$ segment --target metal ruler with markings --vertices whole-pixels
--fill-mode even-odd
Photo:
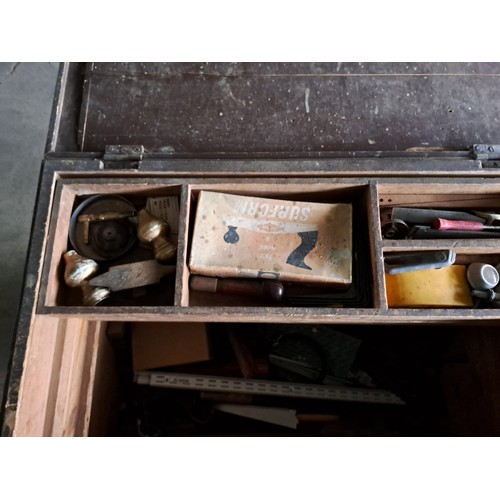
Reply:
[[[406,403],[392,392],[384,390],[321,385],[275,381],[246,379],[188,374],[159,372],[137,372],[134,379],[137,384],[164,388],[237,393],[272,396],[277,396],[339,401],[402,405]]]

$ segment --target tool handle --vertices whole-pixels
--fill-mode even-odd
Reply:
[[[466,221],[458,221],[439,218],[433,219],[432,228],[440,230],[450,230],[473,231],[482,231],[485,227],[482,223],[478,222]]]
[[[384,260],[386,272],[392,275],[421,270],[434,269],[439,269],[454,264],[456,257],[456,252],[449,250],[441,250],[439,251],[409,253],[386,255]]]
[[[227,278],[223,279],[201,276],[192,276],[190,282],[190,288],[193,290],[226,294],[231,294],[239,296],[247,296],[267,299],[278,302],[282,300],[284,295],[284,287],[282,283],[264,280],[253,280],[233,279]]]

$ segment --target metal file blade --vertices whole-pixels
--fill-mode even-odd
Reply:
[[[112,291],[117,291],[139,287],[158,283],[163,276],[175,273],[176,265],[161,265],[155,259],[149,260],[114,266],[110,267],[107,272],[92,279],[89,284],[92,286],[98,286],[108,288]]]

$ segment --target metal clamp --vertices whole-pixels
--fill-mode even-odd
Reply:
[[[144,146],[140,145],[108,145],[105,147],[105,151],[103,159],[106,161],[140,161],[143,159],[144,151]]]
[[[495,160],[500,159],[500,145],[482,144],[474,144],[471,148],[472,155],[474,159],[485,160]]]

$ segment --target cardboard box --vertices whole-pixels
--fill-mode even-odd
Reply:
[[[269,199],[201,191],[199,197],[192,242],[189,266],[192,273],[219,277],[257,277],[284,280],[349,285],[352,280],[352,205],[301,202]]]
[[[205,323],[132,323],[132,348],[133,370],[137,371],[160,368],[170,366],[174,366],[206,361],[210,359],[210,352],[207,332]]]

